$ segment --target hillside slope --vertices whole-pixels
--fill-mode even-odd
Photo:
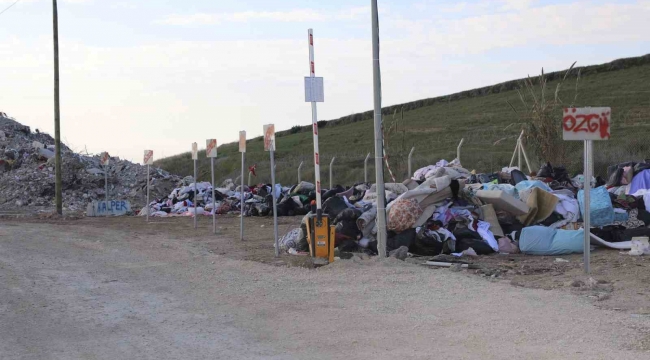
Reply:
[[[384,108],[384,125],[388,130],[397,118],[396,128],[387,135],[387,146],[392,171],[399,182],[406,177],[406,157],[412,146],[416,148],[413,158],[413,169],[434,163],[440,159],[453,160],[459,140],[464,139],[461,160],[465,167],[479,171],[495,171],[508,164],[515,146],[515,142],[524,122],[525,109],[516,90],[522,87],[522,79],[441,97],[416,101]],[[596,171],[602,173],[606,165],[625,160],[650,158],[650,143],[647,138],[650,127],[650,55],[618,60],[606,64],[573,69],[559,94],[564,103],[579,106],[611,106],[613,114],[612,137],[610,141],[596,143],[595,148]],[[370,111],[330,121],[319,121],[321,158],[321,173],[323,185],[328,186],[329,162],[335,155],[334,183],[347,184],[363,180],[363,161],[367,153],[373,153],[373,124]],[[277,181],[284,184],[296,183],[298,163],[304,161],[302,179],[313,179],[312,140],[310,126],[306,125],[277,133]],[[236,178],[240,171],[240,157],[236,143],[220,145],[217,163],[218,179]],[[264,152],[262,138],[248,140],[247,164],[258,164],[258,177],[252,182],[270,182],[268,153]],[[193,173],[189,152],[156,161],[156,165],[172,173],[184,175]],[[581,144],[577,142],[566,143],[571,155],[571,162],[565,165],[572,170],[578,170],[582,161]],[[551,94],[565,71],[545,74]],[[201,153],[199,162],[201,179],[209,179],[209,161]],[[372,158],[369,162],[369,181],[374,181],[374,168]],[[534,154],[530,154],[531,160],[535,159],[533,167],[539,164]],[[386,171],[385,179],[390,182],[390,175]],[[581,76],[577,82],[578,69]],[[516,114],[508,103],[516,109]]]

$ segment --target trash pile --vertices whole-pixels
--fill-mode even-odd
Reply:
[[[38,131],[32,132],[31,129],[6,116],[0,116],[0,209],[9,210],[16,210],[22,207],[49,208],[55,206],[55,173],[54,168],[55,142],[50,135]],[[62,172],[63,208],[68,211],[85,211],[88,202],[105,200],[105,175],[98,156],[83,155],[75,153],[62,143]],[[146,189],[147,167],[112,157],[108,169],[109,200],[127,200],[139,207],[146,204]],[[151,167],[151,195],[156,196],[167,193],[182,179],[163,170]]]
[[[558,255],[584,252],[584,231],[582,227],[582,215],[584,211],[583,175],[571,177],[564,167],[544,164],[535,176],[527,176],[517,168],[505,168],[493,174],[478,174],[463,168],[458,160],[450,162],[442,160],[435,164],[417,170],[412,178],[400,183],[386,183],[387,248],[392,257],[404,258],[409,254],[425,256],[450,255],[458,257],[484,255],[494,253],[521,253],[533,255]],[[650,254],[648,242],[650,218],[650,163],[626,163],[612,166],[609,171],[607,183],[599,178],[591,179],[591,221],[592,245],[629,250],[631,255]],[[378,196],[375,185],[361,183],[347,188],[338,187],[324,192],[323,210],[336,227],[336,245],[339,251],[377,254],[376,200]],[[304,216],[300,229],[293,229],[280,240],[281,248],[291,253],[308,251]],[[284,197],[294,201],[301,214],[308,210],[307,206],[299,207],[310,200],[310,194],[300,189],[313,189],[302,182]]]
[[[273,196],[271,184],[260,184],[253,186],[244,186],[243,192],[240,186],[235,185],[232,179],[225,180],[220,187],[215,187],[214,192],[215,198],[214,205],[212,199],[212,185],[208,182],[201,182],[195,183],[194,177],[188,176],[181,181],[169,194],[163,197],[154,199],[150,204],[150,216],[158,217],[177,216],[188,216],[201,215],[210,216],[215,212],[220,215],[231,214],[239,215],[241,211],[241,201],[244,200],[244,216],[273,216]],[[315,199],[315,188],[313,184],[306,182],[302,182],[292,187],[283,187],[277,183],[275,187],[275,195],[278,200],[277,208],[278,216],[291,216],[307,214],[311,208],[309,204]],[[145,216],[147,212],[146,206],[139,212],[139,216]],[[330,193],[333,195],[336,191],[344,191],[340,188]],[[323,196],[328,196],[325,192]]]

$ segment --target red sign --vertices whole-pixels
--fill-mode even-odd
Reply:
[[[100,157],[100,164],[103,166],[108,166],[109,164],[110,157],[108,153],[107,152],[103,152]]]
[[[611,136],[610,132],[611,126],[611,108],[607,107],[595,107],[591,108],[564,108],[562,124],[563,130],[563,140],[608,140]]]
[[[206,140],[206,156],[210,158],[218,157],[217,156],[217,140],[215,139],[210,139]]]
[[[153,150],[145,150],[144,153],[143,165],[152,165],[153,163]]]

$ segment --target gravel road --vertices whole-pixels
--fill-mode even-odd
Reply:
[[[0,220],[0,359],[408,359],[650,359],[650,318],[596,308],[582,298],[562,292],[520,288],[446,270],[434,270],[394,260],[348,260],[315,270],[293,267],[281,267],[229,258],[211,253],[203,244],[161,231],[136,232],[117,226],[103,227],[81,221],[74,225],[51,223],[24,223]]]

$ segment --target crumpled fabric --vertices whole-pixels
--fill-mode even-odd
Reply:
[[[364,237],[369,238],[367,237],[372,237],[372,231],[375,224],[376,214],[377,216],[377,209],[375,205],[373,207],[366,211],[362,213],[359,217],[356,222],[357,226],[362,233]]]
[[[577,222],[580,216],[580,213],[578,201],[572,196],[561,194],[555,192],[553,193],[559,200],[555,208],[555,212],[561,215],[565,219],[549,225],[549,227],[557,229],[562,227],[568,224],[568,223]]]
[[[629,190],[628,194],[636,194],[641,190],[650,189],[650,170],[644,170],[633,177]]]
[[[302,236],[302,231],[299,227],[291,230],[286,234],[279,239],[280,250],[287,251],[292,248],[294,249],[298,248],[298,244]]]
[[[477,231],[481,236],[490,246],[495,252],[499,251],[498,243],[493,234],[489,229],[490,227],[490,223],[483,221],[479,220],[477,225]]]
[[[507,194],[516,198],[518,198],[517,192],[514,186],[509,184],[499,184],[485,183],[487,184],[483,184],[483,190],[498,190],[502,191]]]
[[[446,166],[450,163],[443,159],[443,160],[438,161],[435,165],[430,165],[419,169],[415,171],[413,175],[413,179],[416,180],[424,180],[429,177],[432,177],[438,169]],[[426,175],[431,175],[429,176]]]
[[[408,229],[414,226],[421,215],[422,215],[423,211],[418,204],[417,200],[413,199],[401,199],[395,201],[388,214],[387,225],[387,229],[398,233]]]

